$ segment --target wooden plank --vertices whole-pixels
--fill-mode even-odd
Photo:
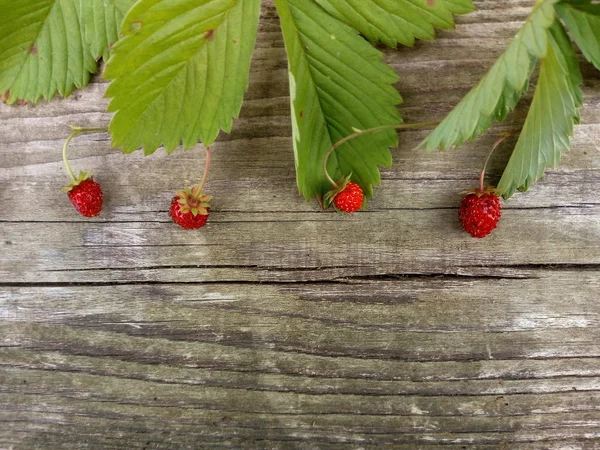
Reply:
[[[96,432],[109,428],[127,442],[142,434],[150,441],[168,438],[169,445],[213,445],[216,437],[234,446],[264,438],[269,445],[384,445],[507,445],[536,444],[541,449],[573,438],[587,440],[599,438],[600,406],[599,327],[596,304],[589,301],[600,289],[598,272],[537,271],[535,278],[488,280],[410,279],[372,283],[279,285],[251,284],[172,284],[96,287],[13,287],[0,299],[3,313],[0,386],[4,426],[36,439],[56,439],[72,433],[98,447],[119,445]]]
[[[597,305],[589,300],[600,290],[600,280],[596,271],[537,271],[535,276],[519,279],[412,279],[344,284],[173,284],[69,287],[11,287],[2,297],[0,397],[3,425],[10,431],[7,442],[33,443],[42,437],[63,446],[62,436],[73,435],[95,447],[118,448],[118,444],[97,431],[110,429],[127,443],[142,435],[149,442],[169,442],[171,446],[243,445],[261,439],[272,448],[287,444],[316,446],[397,444],[406,446],[431,445],[504,445],[508,448],[557,448],[576,438],[583,449],[600,436],[600,355]]]
[[[473,240],[460,229],[454,209],[377,211],[346,218],[334,213],[280,213],[268,216],[258,213],[214,212],[209,225],[198,234],[176,229],[168,220],[149,222],[44,222],[42,235],[40,223],[0,223],[2,257],[0,275],[8,282],[50,282],[239,281],[303,281],[315,279],[378,275],[443,274],[503,276],[503,269],[542,265],[597,267],[600,262],[600,207],[573,208],[517,209],[507,211],[499,230],[485,241]]]

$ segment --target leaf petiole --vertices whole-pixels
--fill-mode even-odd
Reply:
[[[363,135],[368,134],[391,130],[417,129],[435,127],[441,123],[437,121],[435,122],[429,122],[409,124],[403,123],[399,124],[387,125],[361,130],[353,128],[355,132],[345,137],[332,145],[324,156],[323,161],[323,171],[325,176],[328,181],[334,188],[338,187],[337,183],[332,179],[327,170],[327,166],[329,158],[334,151],[342,145],[354,139]]]

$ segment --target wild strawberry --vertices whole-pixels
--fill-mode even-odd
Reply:
[[[327,206],[331,203],[341,212],[350,213],[356,212],[362,208],[364,204],[364,194],[362,189],[358,184],[349,181],[351,177],[347,177],[338,181],[333,189],[326,194],[325,199]]]
[[[107,131],[107,128],[84,128],[71,126],[71,135],[65,141],[62,154],[65,167],[72,182],[62,191],[66,192],[71,202],[77,211],[84,217],[92,217],[96,216],[101,212],[103,201],[103,194],[100,185],[92,179],[90,172],[81,172],[76,176],[68,160],[68,148],[71,141],[80,134]]]
[[[459,219],[465,231],[475,238],[483,238],[490,234],[496,227],[501,217],[501,206],[499,198],[490,188],[483,190],[477,190],[465,196],[461,202],[459,212]]]
[[[343,212],[350,213],[356,212],[362,208],[364,200],[364,195],[362,189],[358,184],[351,182],[350,181],[344,189],[333,198],[333,202],[337,209]]]
[[[75,208],[83,217],[95,217],[101,212],[103,201],[103,193],[100,185],[91,178],[89,173],[80,173],[79,175],[66,189],[68,197]]]
[[[209,216],[210,208],[209,202],[212,197],[205,194],[199,184],[191,187],[187,186],[184,190],[176,192],[176,196],[173,198],[170,209],[170,215],[173,221],[185,229],[196,229],[205,225]]]

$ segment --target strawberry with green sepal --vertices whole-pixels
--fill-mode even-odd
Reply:
[[[204,187],[208,177],[211,163],[211,152],[210,147],[206,147],[206,156],[204,172],[201,182],[196,185],[186,187],[182,190],[176,192],[172,200],[170,210],[170,216],[174,222],[184,229],[188,230],[201,228],[206,224],[210,211],[210,206],[209,202],[213,198],[204,192]]]
[[[475,238],[483,238],[487,236],[496,228],[501,216],[502,205],[494,187],[484,187],[485,173],[491,156],[504,140],[519,133],[519,130],[503,133],[500,137],[494,144],[490,152],[487,157],[480,175],[478,188],[468,192],[466,196],[462,199],[459,209],[459,220],[464,230]]]
[[[68,197],[76,210],[83,216],[89,218],[97,216],[101,211],[103,203],[103,195],[101,187],[98,183],[94,181],[90,174],[81,172],[75,181],[69,185],[66,189]]]
[[[362,189],[357,183],[349,182],[343,190],[334,197],[333,202],[336,208],[340,211],[347,213],[352,213],[360,210],[363,206],[365,201]]]
[[[353,213],[361,209],[365,203],[365,198],[362,188],[356,183],[351,181],[352,175],[347,176],[335,182],[328,172],[327,165],[330,155],[343,143],[359,135],[358,129],[356,134],[347,137],[334,144],[324,156],[322,166],[325,178],[328,180],[332,187],[330,191],[325,194],[324,199],[324,206],[329,207],[332,203],[340,213]]]
[[[364,194],[362,188],[356,183],[350,181],[351,177],[346,177],[333,184],[332,188],[325,196],[325,205],[329,206],[332,202],[338,211],[345,213],[352,213],[358,211],[364,206],[365,200]]]
[[[178,191],[172,201],[170,209],[170,215],[173,221],[186,230],[197,229],[205,225],[209,216],[210,208],[209,202],[212,197],[204,193],[201,185],[187,186],[184,190]]]
[[[352,213],[361,209],[365,206],[366,200],[362,187],[358,184],[351,181],[352,175],[342,178],[336,182],[330,175],[327,169],[329,158],[339,147],[348,142],[359,137],[369,134],[392,130],[420,129],[438,125],[440,122],[428,122],[424,123],[405,124],[405,123],[386,125],[362,130],[353,127],[354,132],[334,143],[324,155],[322,161],[322,167],[323,173],[327,181],[331,184],[332,188],[325,196],[321,206],[326,208],[333,204],[339,212]]]
[[[93,180],[90,172],[81,172],[76,176],[69,163],[67,155],[68,147],[72,139],[80,134],[87,133],[108,131],[106,128],[88,128],[72,127],[72,132],[65,142],[63,149],[63,161],[71,180],[70,184],[64,189],[74,207],[82,216],[90,218],[98,215],[101,211],[103,203],[103,193],[100,184]]]

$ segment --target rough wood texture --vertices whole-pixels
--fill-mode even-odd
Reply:
[[[380,448],[385,445],[407,449],[600,449],[600,74],[584,63],[585,108],[568,156],[526,195],[517,195],[507,203],[500,228],[487,240],[473,240],[460,231],[455,210],[462,191],[472,187],[497,132],[522,124],[524,106],[481,139],[457,151],[433,155],[411,150],[426,132],[403,132],[393,168],[383,172],[384,181],[366,210],[350,218],[319,211],[316,202],[304,203],[295,190],[285,55],[274,8],[266,1],[247,100],[233,132],[214,145],[214,170],[208,186],[215,199],[209,226],[199,232],[183,232],[169,222],[167,212],[171,194],[185,180],[199,177],[203,163],[202,148],[166,156],[123,155],[110,149],[106,133],[77,138],[71,152],[76,168],[91,168],[106,189],[106,211],[96,220],[80,220],[59,190],[67,180],[59,155],[69,124],[100,126],[107,124],[105,83],[99,79],[71,98],[37,106],[0,108],[0,448],[20,449],[285,448]],[[525,0],[478,1],[478,12],[459,18],[457,30],[440,32],[438,41],[384,52],[401,76],[398,88],[406,100],[400,109],[407,121],[440,119],[482,75],[520,25],[533,1]],[[497,182],[511,146],[508,142],[492,160],[490,179]]]

